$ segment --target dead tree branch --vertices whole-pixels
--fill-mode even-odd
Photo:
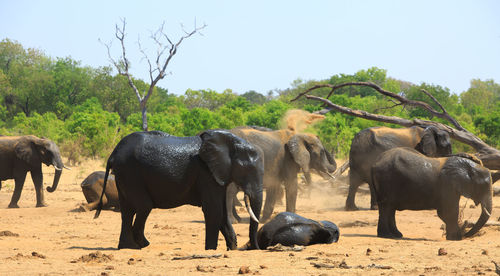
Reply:
[[[138,41],[139,49],[143,56],[143,59],[147,60],[149,68],[150,85],[147,91],[140,92],[134,83],[133,78],[129,70],[130,66],[130,62],[126,54],[125,40],[126,34],[126,20],[122,19],[122,25],[115,24],[115,36],[121,45],[121,56],[117,62],[111,55],[111,43],[107,44],[103,43],[107,49],[108,58],[117,70],[119,74],[127,77],[128,82],[138,98],[139,104],[142,111],[143,126],[143,130],[147,130],[147,114],[146,110],[147,101],[151,96],[157,83],[167,75],[166,70],[169,64],[182,42],[197,33],[202,34],[199,32],[208,25],[204,24],[200,27],[197,27],[195,21],[195,25],[192,31],[188,32],[183,29],[184,35],[183,34],[175,44],[164,31],[164,22],[155,33],[151,34],[151,38],[157,46],[156,58],[154,60],[155,66],[142,47],[140,41]],[[166,39],[167,43],[162,42],[162,38]],[[168,56],[164,56],[165,52],[168,52]]]
[[[477,151],[477,157],[482,160],[483,164],[489,169],[500,170],[500,151],[488,145],[479,138],[461,126],[454,118],[449,115],[441,104],[432,95],[431,98],[442,110],[442,112],[438,112],[428,104],[424,102],[406,99],[405,97],[385,90],[373,83],[367,82],[351,82],[338,85],[323,84],[314,86],[299,94],[293,101],[303,96],[310,99],[324,103],[326,108],[315,113],[325,114],[333,110],[341,112],[345,114],[371,120],[387,123],[396,124],[407,127],[415,126],[424,127],[433,126],[449,133],[451,138],[471,146]],[[398,117],[373,114],[363,110],[356,110],[336,104],[327,99],[332,94],[334,90],[347,86],[366,86],[374,89],[381,94],[394,99],[402,104],[406,106],[411,106],[423,108],[435,116],[446,120],[452,124],[455,128],[438,122],[426,120],[416,119],[411,120]],[[316,96],[308,95],[308,93],[316,89],[325,87],[330,87],[332,90],[326,98]],[[431,94],[425,91],[427,95]]]

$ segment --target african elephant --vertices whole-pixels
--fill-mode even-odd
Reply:
[[[301,169],[310,184],[310,172],[313,171],[321,175],[326,178],[330,178],[330,173],[334,172],[336,168],[336,162],[329,152],[325,149],[317,135],[298,133],[288,130],[279,130],[273,131],[269,129],[257,127],[238,127],[231,130],[232,133],[246,140],[253,145],[260,148],[264,154],[264,187],[266,190],[266,198],[261,221],[265,221],[269,219],[273,212],[274,206],[280,192],[282,183],[285,187],[286,197],[286,212],[295,212],[298,187],[297,175]],[[234,196],[238,191],[235,187],[230,185],[228,189],[227,202],[228,214],[235,214],[233,207]]]
[[[328,244],[339,241],[339,229],[335,224],[329,221],[321,221],[319,222],[309,219],[303,217],[294,213],[286,212],[281,212],[259,229],[257,236],[259,246],[262,250],[279,243],[286,246],[299,245],[304,245],[304,246],[323,243]]]
[[[452,153],[451,143],[450,138],[447,132],[439,130],[435,127],[431,126],[424,129],[419,127],[415,127],[395,129],[384,127],[374,127],[365,129],[356,134],[352,141],[349,156],[349,164],[350,168],[349,175],[349,189],[345,207],[346,210],[357,210],[355,203],[355,195],[359,186],[365,182],[370,184],[371,179],[370,174],[371,167],[378,159],[383,152],[396,147],[407,147],[414,148],[418,146],[418,150],[428,156],[435,157],[439,157],[446,156]],[[371,196],[371,209],[376,209],[376,199],[370,186]]]
[[[460,195],[473,199],[476,205],[481,203],[482,212],[477,222],[470,231],[465,234],[466,238],[471,236],[481,229],[488,220],[492,210],[492,189],[491,178],[489,170],[481,165],[481,161],[471,156],[466,159],[461,155],[437,158],[428,157],[411,148],[394,148],[383,153],[371,169],[373,187],[377,199],[379,210],[379,218],[377,232],[378,237],[399,238],[403,236],[396,227],[395,216],[395,210],[421,210],[436,209],[438,216],[446,223],[446,240],[460,240],[462,236],[461,230],[458,225],[459,205]]]
[[[127,248],[139,249],[150,245],[144,234],[145,222],[152,208],[168,209],[187,204],[202,207],[205,220],[205,249],[216,249],[220,230],[226,241],[227,248],[232,250],[237,248],[236,235],[226,213],[225,198],[227,184],[234,181],[245,192],[245,203],[251,218],[249,232],[252,248],[258,249],[257,238],[258,221],[262,204],[262,192],[263,166],[262,153],[256,148],[242,139],[226,131],[218,130],[208,130],[195,137],[175,137],[159,131],[135,132],[123,138],[118,144],[108,159],[104,180],[106,184],[111,169],[114,173],[117,187],[122,220],[118,249]],[[103,192],[95,217],[98,217],[102,207]],[[135,222],[131,222],[135,214]]]
[[[80,209],[84,211],[91,211],[96,209],[101,195],[104,181],[105,171],[95,171],[88,176],[82,181],[81,185],[82,191],[86,199],[87,203],[81,205]],[[115,210],[119,210],[118,193],[116,186],[115,179],[113,175],[109,175],[107,183],[106,190],[103,197],[103,209],[109,209],[114,208]]]
[[[42,163],[48,166],[53,165],[55,169],[55,173],[52,187],[47,187],[47,191],[52,192],[56,190],[63,168],[67,168],[63,164],[59,150],[56,144],[52,140],[35,137],[36,136],[4,136],[0,137],[0,189],[2,180],[15,179],[15,188],[8,208],[19,208],[18,204],[24,184],[27,172],[30,171],[35,188],[37,202],[36,207],[43,207],[47,206],[44,198],[43,185]]]

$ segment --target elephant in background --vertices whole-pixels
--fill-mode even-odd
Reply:
[[[316,135],[302,133],[298,133],[288,130],[278,130],[274,131],[266,128],[258,127],[238,127],[231,130],[232,133],[246,140],[251,144],[261,149],[264,155],[264,187],[266,190],[266,198],[261,221],[265,222],[271,217],[276,201],[281,193],[281,185],[284,185],[286,197],[286,211],[294,213],[296,209],[296,201],[298,190],[298,184],[297,175],[302,169],[308,183],[310,183],[310,172],[314,171],[324,177],[329,179],[336,168],[336,163],[332,155],[325,149],[320,140]],[[234,185],[230,185],[228,189],[227,202],[228,214],[238,215],[233,207],[235,195],[238,191]]]
[[[339,229],[335,224],[329,221],[321,221],[319,222],[309,219],[303,217],[294,213],[287,212],[283,212],[278,214],[272,219],[260,228],[257,235],[258,243],[261,250],[279,243],[286,246],[301,245],[306,246],[316,244],[328,244],[339,241]]]
[[[80,206],[80,210],[85,211],[91,211],[96,209],[99,203],[100,195],[102,194],[104,181],[105,171],[95,171],[88,176],[82,181],[81,185],[82,191],[86,199],[87,203]],[[109,209],[113,208],[117,211],[119,211],[118,191],[117,190],[114,176],[109,174],[105,191],[102,200],[103,209]]]
[[[47,187],[47,191],[54,192],[58,185],[63,168],[67,168],[63,164],[59,149],[55,143],[48,139],[31,136],[4,136],[0,137],[0,189],[2,180],[15,179],[15,188],[8,208],[19,208],[18,204],[24,184],[27,173],[29,171],[35,187],[36,197],[36,207],[43,207],[47,206],[44,196],[43,187],[43,182],[42,163],[48,166],[52,165],[55,169],[53,184],[51,187]]]
[[[419,127],[415,127],[394,129],[386,127],[374,127],[365,129],[356,134],[352,141],[349,156],[349,164],[350,168],[349,175],[349,189],[345,207],[346,210],[357,210],[355,203],[355,195],[359,186],[365,183],[369,184],[371,196],[371,210],[376,209],[376,199],[370,184],[371,180],[370,171],[372,166],[383,152],[396,147],[406,147],[415,148],[426,155],[432,157],[443,157],[452,154],[451,140],[447,132],[439,130],[435,127],[431,126],[424,129]]]
[[[220,130],[210,130],[193,137],[175,137],[159,131],[135,132],[123,138],[115,148],[108,160],[104,180],[105,186],[111,169],[114,173],[117,186],[122,222],[118,249],[127,248],[138,249],[148,246],[149,242],[144,235],[144,229],[147,218],[152,208],[168,209],[187,204],[202,207],[205,220],[205,249],[217,249],[219,230],[223,234],[228,249],[237,249],[236,235],[226,212],[226,185],[233,181],[245,192],[245,203],[251,218],[249,230],[249,235],[252,248],[258,249],[257,238],[258,223],[262,202],[262,193],[263,165],[262,154],[258,149],[239,137],[229,132]],[[102,207],[103,191],[95,216],[98,217]]]
[[[489,170],[481,165],[481,161],[474,157],[462,154],[448,157],[434,158],[428,157],[411,148],[394,148],[383,153],[371,169],[373,190],[375,191],[379,209],[379,218],[377,232],[378,237],[397,238],[403,237],[396,227],[395,210],[423,210],[436,209],[439,217],[446,225],[446,240],[462,240],[462,233],[458,223],[460,197],[464,196],[473,200],[476,205],[481,204],[482,212],[477,222],[465,236],[470,237],[479,231],[490,218],[492,209],[492,189],[491,178]]]

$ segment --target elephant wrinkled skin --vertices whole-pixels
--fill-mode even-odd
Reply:
[[[250,223],[249,232],[252,248],[259,249],[256,239],[262,200],[262,184],[263,168],[262,153],[244,140],[226,131],[218,130],[210,130],[193,137],[175,137],[159,131],[135,132],[123,138],[118,144],[108,159],[104,181],[106,185],[110,169],[114,173],[118,192],[122,222],[118,248],[127,248],[138,249],[148,246],[149,242],[144,235],[144,229],[147,218],[152,208],[168,209],[187,204],[202,207],[205,220],[205,249],[217,249],[219,230],[223,234],[228,249],[237,249],[235,233],[226,212],[225,200],[227,183],[234,182],[244,191],[247,209],[252,219]],[[95,217],[98,217],[102,206],[102,198],[103,192]]]
[[[459,201],[461,196],[473,199],[476,205],[481,203],[482,212],[477,222],[470,231],[465,234],[466,237],[474,235],[489,219],[492,209],[492,189],[491,178],[489,170],[481,165],[479,160],[473,157],[465,158],[463,154],[455,156],[436,158],[428,157],[411,148],[395,148],[383,153],[378,161],[372,166],[372,181],[379,208],[379,218],[377,232],[378,237],[399,238],[403,236],[396,227],[395,214],[396,210],[425,210],[436,209],[438,216],[446,223],[446,239],[451,240],[460,240],[462,236],[461,230],[458,225],[459,207]]]
[[[102,192],[104,182],[105,172],[103,171],[95,171],[88,176],[82,181],[81,185],[82,191],[86,199],[87,203],[81,205],[80,209],[84,211],[91,211],[96,209],[99,203],[100,196]],[[116,186],[115,179],[113,175],[109,175],[107,181],[106,189],[103,198],[102,209],[109,209],[114,208],[115,212],[119,210],[118,192]]]
[[[15,188],[8,208],[19,208],[18,204],[24,184],[27,173],[29,170],[35,187],[36,195],[36,207],[42,207],[47,206],[44,198],[43,185],[42,163],[48,166],[54,165],[55,171],[52,187],[47,187],[47,191],[54,192],[57,188],[62,171],[65,167],[62,161],[59,149],[53,141],[32,136],[0,136],[0,189],[1,187],[1,181],[9,179],[15,179]]]
[[[357,210],[355,203],[355,195],[359,186],[364,183],[368,183],[370,188],[371,196],[371,209],[376,209],[376,199],[370,184],[371,181],[370,170],[372,166],[383,152],[396,147],[406,147],[415,148],[426,155],[433,157],[443,157],[452,154],[451,142],[449,134],[432,126],[425,129],[419,127],[415,127],[394,129],[386,127],[373,127],[365,129],[357,133],[353,139],[351,145],[349,157],[349,189],[345,207],[346,210]]]
[[[264,187],[266,190],[266,198],[261,221],[265,222],[271,217],[278,195],[280,195],[281,185],[284,185],[286,196],[286,211],[294,213],[296,208],[296,202],[298,187],[297,175],[302,169],[309,185],[310,182],[310,172],[313,171],[319,174],[325,178],[329,178],[336,168],[336,163],[332,155],[325,149],[317,135],[298,133],[288,130],[279,130],[273,131],[269,129],[257,127],[239,127],[231,130],[232,133],[246,140],[253,145],[261,149],[264,155]],[[234,195],[239,191],[231,185],[228,188],[227,200],[228,214],[236,214],[233,208]]]

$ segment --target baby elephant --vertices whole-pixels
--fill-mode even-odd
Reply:
[[[310,245],[323,243],[328,244],[339,241],[339,229],[335,224],[329,221],[322,221],[318,222],[290,212],[283,212],[278,214],[271,220],[259,229],[257,236],[258,243],[261,250],[279,243],[286,246],[299,245]]]
[[[462,229],[458,226],[459,202],[461,195],[472,199],[477,206],[480,202],[482,206],[482,212],[477,222],[469,232],[465,233],[465,237],[471,236],[478,232],[489,219],[492,209],[492,184],[489,170],[481,165],[481,161],[474,157],[464,154],[460,154],[439,158],[430,158],[411,148],[395,148],[383,153],[378,161],[373,165],[371,170],[373,187],[375,192],[379,208],[379,218],[377,232],[378,237],[395,238],[401,238],[402,234],[397,229],[395,219],[395,210],[425,210],[436,209],[439,217],[446,225],[446,240],[462,240]]]
[[[85,178],[81,184],[82,191],[88,203],[80,205],[80,210],[85,211],[91,211],[96,209],[102,192],[102,190],[105,172],[103,171],[95,171]],[[119,211],[119,207],[118,194],[114,177],[115,176],[111,175],[108,177],[106,189],[103,198],[103,209],[109,209],[114,208],[115,211]]]

